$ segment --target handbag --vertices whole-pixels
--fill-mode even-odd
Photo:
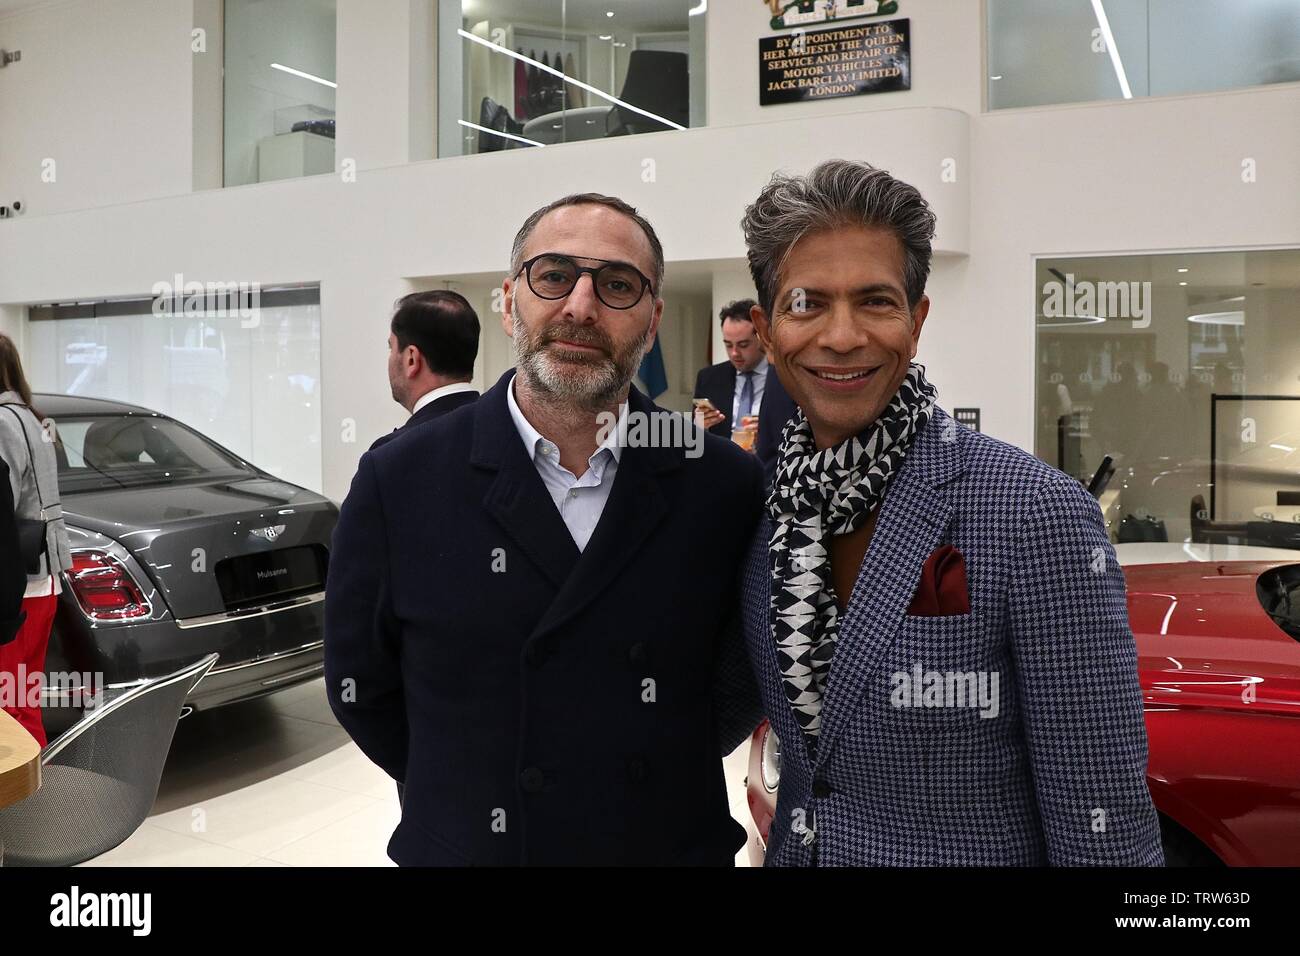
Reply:
[[[45,517],[45,508],[39,482],[35,477],[36,471],[34,452],[24,424],[19,413],[12,408],[15,403],[4,403],[4,405],[16,419],[28,448],[38,500],[41,508],[41,519],[16,518],[19,546],[19,553],[24,565],[24,569],[29,576],[40,574],[40,560],[43,555],[48,556],[48,538]]]

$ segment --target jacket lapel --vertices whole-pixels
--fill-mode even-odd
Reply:
[[[951,516],[951,505],[941,487],[961,472],[959,444],[954,421],[937,407],[933,418],[920,433],[884,499],[878,521],[841,623],[823,702],[822,726],[815,764],[823,767],[840,733],[861,700],[867,682],[886,648],[894,641],[918,583],[924,562],[941,540]]]
[[[665,448],[630,447],[622,450],[610,495],[592,536],[558,595],[538,626],[535,636],[559,627],[591,603],[623,570],[670,511],[658,477],[662,473],[681,466],[681,452]],[[629,412],[646,414],[658,409],[633,387],[629,396]],[[572,542],[565,528],[565,537]]]
[[[499,524],[524,555],[528,557],[557,589],[563,588],[579,558],[579,552],[523,443],[510,415],[505,393],[515,372],[512,368],[478,402],[474,411],[475,418],[471,465],[497,472],[483,500],[483,507]]]

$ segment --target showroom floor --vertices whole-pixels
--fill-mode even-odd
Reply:
[[[266,698],[184,718],[178,728],[153,812],[140,829],[122,845],[86,865],[169,866],[392,866],[384,848],[400,816],[393,782],[365,758],[335,720],[326,701],[321,679]],[[748,741],[724,761],[733,816],[751,830],[743,787]],[[743,848],[737,864],[748,865]]]

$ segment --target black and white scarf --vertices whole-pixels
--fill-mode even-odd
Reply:
[[[936,391],[926,380],[922,366],[913,363],[895,396],[878,418],[863,432],[831,448],[817,451],[810,424],[801,410],[784,428],[777,471],[766,506],[774,524],[770,546],[772,627],[786,695],[811,748],[820,734],[822,701],[838,634],[839,616],[829,562],[829,536],[851,533],[861,527],[880,501],[918,433],[932,417]]]

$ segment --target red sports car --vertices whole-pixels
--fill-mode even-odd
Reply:
[[[1160,819],[1168,865],[1298,866],[1300,857],[1300,555],[1290,550],[1215,544],[1147,543],[1116,546],[1126,576],[1130,619],[1137,644],[1149,742],[1148,784]],[[766,720],[752,735],[746,798],[759,836],[750,845],[750,861],[761,866],[775,806],[780,770],[780,745]]]

